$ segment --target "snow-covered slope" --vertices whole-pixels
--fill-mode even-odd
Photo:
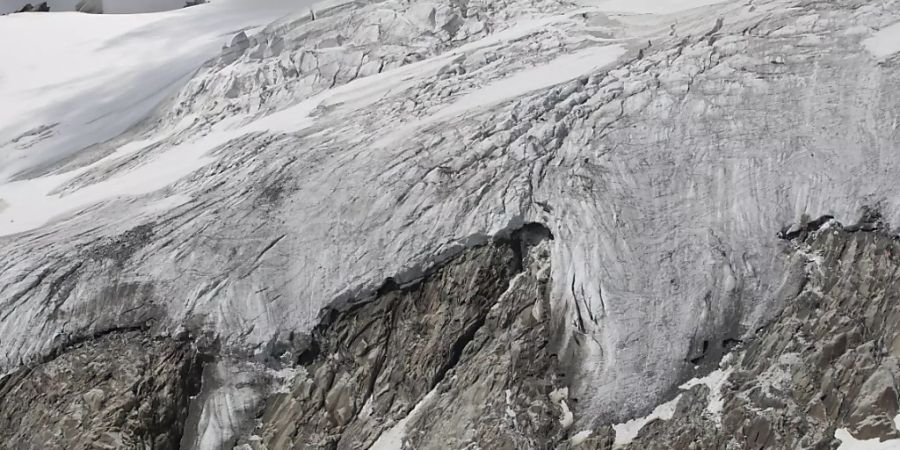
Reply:
[[[853,224],[862,206],[877,208],[891,224],[900,220],[897,47],[890,44],[900,13],[897,2],[663,1],[337,2],[310,7],[294,1],[224,2],[147,16],[29,15],[0,16],[0,37],[33,42],[30,48],[0,47],[0,240],[0,368],[7,371],[91,333],[151,323],[156,334],[214,334],[222,352],[257,351],[314,329],[323,309],[369,299],[389,278],[402,286],[467,250],[536,222],[552,231],[550,312],[554,349],[579,405],[574,423],[620,423],[649,411],[680,383],[713,367],[732,342],[751,336],[799,290],[784,244],[775,239],[781,227],[827,214]],[[69,30],[72,37],[61,43],[47,39],[48,30]]]
[[[94,15],[74,13],[34,13],[9,15],[0,18],[0,38],[4,44],[0,48],[0,101],[4,106],[0,112],[0,180],[6,180],[23,171],[41,169],[88,147],[105,141],[125,131],[149,115],[162,100],[178,91],[203,63],[218,54],[234,35],[242,30],[260,27],[285,14],[303,8],[303,1],[272,0],[250,3],[234,0],[222,0],[196,7],[154,14]]]

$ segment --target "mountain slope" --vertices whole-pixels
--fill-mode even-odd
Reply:
[[[326,328],[357,308],[406,311],[381,304],[386,293],[424,285],[454,262],[536,226],[546,230],[547,286],[519,299],[523,308],[546,303],[545,315],[502,322],[480,308],[500,303],[498,295],[517,285],[508,274],[491,281],[492,293],[465,316],[485,323],[462,341],[441,324],[436,334],[462,346],[453,365],[456,375],[483,374],[485,365],[516,363],[482,356],[475,347],[500,352],[514,329],[529,336],[516,345],[534,350],[536,374],[510,370],[510,378],[480,392],[492,399],[510,387],[509,406],[519,425],[530,401],[542,405],[528,423],[534,439],[502,446],[553,446],[580,432],[628,421],[675,397],[682,382],[708,374],[738,341],[752,342],[802,290],[804,279],[793,265],[797,255],[776,233],[824,214],[854,224],[864,208],[880,212],[885,223],[897,223],[898,49],[892,44],[900,9],[894,1],[605,2],[509,1],[495,2],[346,2],[303,7],[263,28],[239,33],[227,13],[202,6],[185,10],[229,31],[223,51],[176,85],[139,87],[156,106],[84,121],[54,122],[67,103],[54,104],[0,134],[6,180],[0,189],[0,367],[10,373],[93,335],[125,327],[147,327],[153,336],[186,336],[212,358],[204,370],[205,389],[187,422],[198,429],[196,447],[213,448],[222,441],[290,448],[316,433],[337,434],[336,448],[364,448],[413,409],[436,385],[452,396],[436,396],[445,411],[462,411],[476,403],[454,379],[425,376],[407,393],[360,361],[377,354],[369,339],[351,358]],[[349,377],[340,386],[316,380],[317,404],[295,409],[304,370],[321,366],[329,351]],[[496,443],[490,433],[445,437],[414,416],[406,425],[432,430],[424,436],[404,434],[409,448]],[[182,26],[162,22],[130,36],[168,49]],[[442,284],[441,297],[469,299],[464,277]],[[359,417],[377,387],[387,399],[367,421]],[[433,308],[424,306],[401,318],[423,324]],[[28,90],[6,83],[4,98],[28,98]],[[445,419],[463,429],[475,419],[461,413]],[[34,153],[16,153],[24,139],[36,141]],[[284,421],[302,431],[292,445]],[[421,332],[404,344],[413,348],[430,334]],[[332,413],[326,426],[306,416]],[[115,88],[111,98],[135,98]],[[510,388],[522,380],[522,398]],[[545,391],[525,387],[542,380]],[[280,388],[282,397],[263,401]]]

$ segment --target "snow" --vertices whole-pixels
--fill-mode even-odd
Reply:
[[[570,438],[570,444],[573,446],[577,446],[581,444],[586,440],[592,435],[592,430],[584,430],[577,433]]]
[[[724,406],[724,401],[721,396],[721,391],[733,370],[731,367],[725,369],[720,368],[712,372],[704,377],[691,379],[679,387],[683,390],[688,390],[697,385],[705,385],[709,390],[706,411],[709,412],[715,423],[719,424],[721,420],[721,413]]]
[[[544,30],[551,25],[569,20],[575,15],[583,12],[587,10],[580,9],[569,13],[539,18],[523,19],[518,20],[507,28],[489,35],[481,39],[463,45],[451,52],[451,55],[455,55],[484,49],[510,42],[515,41]]]
[[[0,197],[5,207],[0,209],[0,236],[15,234],[35,229],[66,213],[116,197],[148,194],[163,188],[216,160],[209,153],[232,140],[252,132],[269,131],[289,133],[298,131],[313,124],[310,114],[318,107],[335,105],[355,109],[365,107],[390,92],[407,88],[427,73],[433,73],[450,60],[450,56],[444,55],[351,82],[303,101],[295,105],[237,128],[231,127],[230,122],[217,124],[207,134],[176,145],[142,165],[72,192],[60,193],[55,192],[59,186],[81,174],[118,158],[124,158],[150,145],[161,142],[179,130],[180,126],[149,139],[138,140],[121,147],[113,154],[89,166],[63,174],[57,174],[0,184]],[[463,96],[431,117],[403,128],[407,130],[437,121],[449,119],[465,112],[489,107],[532,91],[568,81],[612,63],[626,51],[621,45],[592,47],[558,57],[546,63],[516,73]],[[80,149],[80,146],[110,138],[147,113],[142,107],[151,107],[162,98],[160,93],[151,101],[135,103],[115,120],[103,119],[103,130],[84,124],[79,125],[79,130],[89,130],[82,134],[75,130],[41,142],[28,150],[27,156],[8,165],[0,165],[0,180],[16,171]],[[541,24],[562,20],[567,16],[554,16],[549,19],[522,22],[505,31],[470,44],[467,51],[473,51],[534,32]],[[125,33],[139,23],[152,23],[166,14],[145,14],[139,20],[132,16],[115,16],[126,18],[106,31],[117,35]],[[39,90],[53,79],[52,74],[29,79],[20,71],[14,73],[13,85],[23,84],[30,90]],[[77,14],[58,14],[62,16],[81,18],[111,17]],[[53,144],[64,139],[60,144],[82,143],[65,149]],[[48,96],[45,103],[51,110],[56,107]],[[34,161],[35,155],[41,156],[44,147],[42,161]],[[9,110],[16,111],[25,108],[19,105]],[[63,23],[70,26],[77,21],[71,20]],[[0,153],[0,162],[9,153]],[[84,74],[89,72],[93,69],[83,67]],[[115,52],[117,59],[124,56]],[[185,10],[203,10],[199,7]],[[74,78],[79,74],[66,74]]]
[[[125,145],[115,153],[87,167],[65,173],[0,184],[0,196],[6,207],[0,210],[0,236],[15,234],[34,229],[65,213],[116,197],[142,195],[164,188],[216,160],[211,154],[213,150],[251,132],[273,129],[283,131],[297,131],[312,123],[306,115],[312,110],[311,102],[304,102],[297,106],[237,128],[229,128],[227,123],[221,123],[206,135],[174,146],[149,161],[134,168],[114,175],[104,180],[70,192],[58,193],[57,189],[66,182],[89,170],[103,165],[110,161],[124,158],[145,146]]]
[[[0,185],[0,196],[8,205],[0,214],[0,236],[19,233],[39,227],[60,214],[119,196],[142,195],[162,188],[215,160],[206,153],[240,134],[239,132],[222,131],[209,134],[195,141],[190,141],[176,146],[148,162],[133,169],[69,193],[54,193],[60,185],[88,169],[102,164],[111,158],[116,158],[121,155],[114,154],[86,168],[66,173],[13,182]]]
[[[400,450],[402,447],[402,442],[405,435],[405,429],[408,422],[414,419],[420,414],[422,409],[432,401],[436,394],[438,388],[435,388],[426,395],[410,412],[406,417],[396,423],[393,427],[388,430],[383,432],[379,437],[369,448],[369,450]]]
[[[624,423],[613,425],[615,432],[614,448],[623,446],[633,441],[637,436],[639,431],[647,424],[655,419],[668,420],[673,417],[677,403],[681,396],[681,394],[669,401],[659,405],[648,415],[644,417],[632,419]]]
[[[853,437],[846,428],[835,429],[834,437],[842,442],[837,450],[900,450],[900,439],[893,439],[882,441],[876,438],[865,440],[859,440]],[[900,429],[900,413],[894,419],[895,428]]]
[[[88,166],[61,174],[54,174],[0,184],[0,236],[11,235],[35,229],[66,213],[117,197],[147,194],[164,188],[216,160],[209,152],[249,133],[266,131],[288,133],[297,132],[312,125],[315,121],[310,116],[319,106],[336,106],[355,109],[366,106],[392,90],[399,90],[415,82],[417,75],[437,70],[445,62],[443,58],[436,58],[356,80],[302,101],[297,104],[240,126],[233,125],[241,119],[237,117],[218,123],[206,134],[173,146],[144,164],[101,181],[71,192],[60,193],[55,192],[60,186],[78,176],[117,160],[122,160],[151,145],[159,143],[183,130],[189,122],[184,121],[171,129],[161,131],[153,138],[133,141],[121,146],[112,154]]]
[[[629,0],[584,0],[577,2],[580,4],[595,6],[604,11],[635,14],[669,14],[695,8],[733,1],[732,0]]]
[[[574,415],[568,406],[565,400],[568,396],[568,388],[562,388],[556,389],[549,394],[551,402],[558,403],[561,411],[560,417],[558,419],[563,429],[569,428],[574,423]]]
[[[377,147],[386,146],[419,129],[444,121],[451,120],[469,112],[482,110],[519,97],[527,93],[550,87],[594,72],[613,63],[626,52],[625,47],[618,45],[591,47],[560,56],[545,63],[524,69],[509,76],[487,84],[462,96],[452,103],[429,116],[393,129],[372,144]],[[529,33],[533,28],[531,23],[525,25],[520,24],[507,36],[516,36]],[[495,35],[468,45],[471,49],[494,43]]]
[[[18,33],[35,38],[49,28],[56,27],[75,37],[60,45],[47,39],[35,39],[36,52],[23,52],[0,46],[0,59],[7,58],[14,63],[0,68],[0,103],[13,106],[0,109],[0,122],[8,126],[0,130],[0,143],[37,123],[48,124],[51,117],[62,118],[53,135],[24,149],[16,148],[22,141],[0,145],[0,236],[20,233],[37,228],[65,213],[116,197],[143,195],[163,188],[216,160],[208,153],[232,140],[252,132],[263,131],[295,132],[311,124],[309,113],[331,94],[340,99],[341,92],[350,92],[362,85],[362,81],[300,103],[292,107],[237,128],[229,122],[219,123],[205,135],[195,137],[172,147],[143,164],[72,192],[55,192],[60,186],[78,176],[116,160],[121,160],[153,144],[160,143],[183,129],[185,124],[161,131],[149,138],[133,141],[120,147],[112,154],[86,167],[62,173],[8,182],[15,173],[60,159],[87,146],[113,137],[149,114],[150,110],[204,60],[219,50],[221,32],[272,19],[296,7],[297,3],[280,0],[267,0],[259,7],[267,13],[257,13],[232,1],[223,1],[169,13],[122,16],[91,15],[78,13],[28,14],[0,17],[0,40]],[[201,24],[197,34],[175,50],[165,36],[177,35],[179,27]],[[136,91],[116,85],[115,78],[132,76]],[[205,27],[194,11],[221,19]],[[97,90],[113,90],[109,100],[96,100]],[[84,118],[78,108],[71,114],[63,113],[72,108],[71,101],[92,114]],[[157,75],[169,71],[179,72],[176,81]],[[100,64],[79,64],[90,58],[99,58]],[[142,97],[144,90],[157,93]],[[184,203],[183,197],[168,204]],[[15,67],[21,70],[4,70],[3,67]],[[48,117],[44,122],[34,117]]]
[[[694,378],[679,386],[679,390],[688,390],[697,385],[705,385],[709,388],[706,410],[717,425],[720,423],[724,401],[721,396],[721,391],[732,371],[732,367],[722,368],[728,365],[731,359],[730,354],[722,358],[721,367],[703,377]],[[675,398],[658,406],[647,416],[630,420],[613,426],[616,433],[614,446],[623,446],[633,441],[643,426],[656,419],[665,420],[670,420],[682,395],[678,394]]]
[[[204,367],[203,384],[201,392],[195,401],[200,407],[196,434],[187,447],[199,450],[211,450],[223,448],[225,440],[232,436],[246,414],[258,407],[260,399],[260,393],[254,385],[257,374],[253,365],[235,365],[226,361],[218,361]]]
[[[222,46],[238,31],[268,23],[311,2],[284,0],[266,0],[255,2],[236,0],[219,0],[209,4],[160,13],[120,15],[96,15],[71,12],[16,14],[0,17],[0,42],[20,42],[27,46],[27,52],[19,45],[0,45],[0,105],[0,178],[1,182],[22,171],[49,164],[69,156],[93,144],[103,142],[121,133],[145,117],[164,99],[176,91],[201,64],[219,53]]]
[[[627,51],[620,44],[600,47],[590,47],[573,53],[560,56],[544,64],[532,67],[500,80],[491,83],[475,91],[468,93],[432,117],[434,121],[444,120],[469,111],[483,108],[519,97],[529,92],[553,86],[588,74],[613,63]]]
[[[886,58],[896,53],[900,52],[900,22],[899,22],[882,29],[863,41],[863,44],[870,53],[879,58]]]

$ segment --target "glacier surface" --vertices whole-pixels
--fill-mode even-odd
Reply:
[[[372,294],[388,277],[402,284],[465,248],[534,221],[553,230],[553,312],[559,327],[560,356],[572,370],[573,392],[590,419],[625,421],[655,405],[726,351],[726,342],[754,332],[798,287],[775,234],[785,225],[828,214],[852,224],[863,207],[878,207],[889,223],[898,223],[898,73],[893,38],[900,14],[896,1],[809,3],[796,8],[788,1],[568,2],[551,0],[450,3],[419,1],[335,2],[311,6],[280,0],[250,3],[224,0],[195,8],[145,15],[22,14],[0,17],[0,39],[31,42],[29,50],[3,45],[0,54],[0,254],[0,368],[5,372],[91,333],[152,321],[157,333],[214,333],[226,348],[258,350],[274,339],[315,327],[321,310]],[[73,38],[50,41],[50,30]]]

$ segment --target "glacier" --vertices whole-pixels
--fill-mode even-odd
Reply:
[[[885,224],[900,223],[898,103],[900,5],[897,1],[662,0],[342,1],[329,2],[220,0],[190,8],[145,14],[24,13],[0,17],[0,42],[23,42],[0,45],[0,314],[0,371],[7,374],[44,360],[65,346],[114,330],[148,327],[157,336],[208,336],[223,357],[212,370],[238,380],[266,369],[241,363],[320,326],[327,311],[346,311],[377,298],[386,282],[410,286],[469,251],[538,223],[550,230],[548,312],[554,350],[571,398],[578,398],[572,433],[639,418],[673,398],[685,381],[707,375],[736,342],[749,341],[805,291],[799,253],[777,234],[825,215],[847,225],[876,209]],[[223,383],[210,408],[263,400],[267,387],[248,394],[240,383]],[[203,421],[218,437],[241,432],[240,418],[225,410]],[[197,438],[199,448],[216,448],[222,442]]]

